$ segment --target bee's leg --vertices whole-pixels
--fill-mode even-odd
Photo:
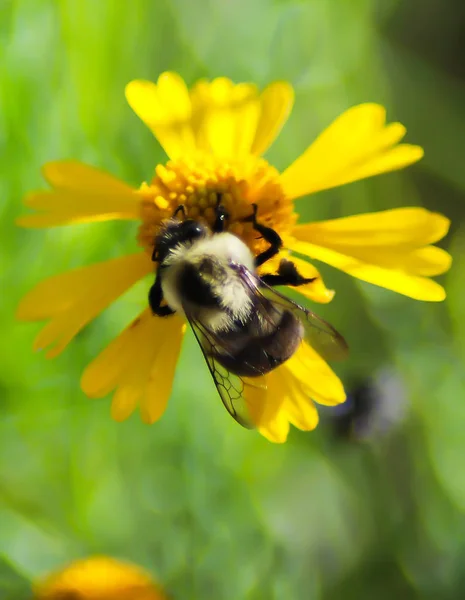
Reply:
[[[257,204],[252,204],[253,212],[250,216],[243,219],[243,222],[251,222],[255,230],[259,232],[265,241],[269,243],[270,247],[255,258],[255,264],[257,267],[263,264],[278,253],[283,244],[280,236],[274,229],[264,226],[257,222],[256,217],[258,208]]]
[[[260,277],[261,281],[270,286],[286,285],[295,287],[309,283],[311,283],[317,279],[316,277],[308,278],[303,277],[298,271],[294,263],[290,260],[283,259],[280,263],[277,274],[266,274]]]
[[[175,312],[167,305],[162,306],[161,303],[163,299],[163,294],[161,286],[161,280],[158,274],[157,275],[155,282],[150,289],[148,297],[150,307],[152,311],[155,315],[163,317],[171,315]]]
[[[217,203],[215,209],[215,221],[212,228],[213,233],[220,233],[224,231],[226,221],[229,217],[229,215],[224,207],[221,203],[222,194],[218,193],[217,196]]]

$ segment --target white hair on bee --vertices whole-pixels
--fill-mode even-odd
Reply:
[[[175,311],[184,312],[183,306],[187,302],[180,290],[180,279],[187,266],[192,266],[203,282],[207,284],[213,295],[219,299],[219,306],[215,307],[207,306],[195,306],[196,318],[205,323],[213,330],[220,330],[229,329],[236,320],[244,322],[249,318],[252,307],[252,297],[235,270],[231,267],[231,263],[241,264],[251,271],[255,271],[254,258],[248,247],[237,237],[232,234],[225,232],[212,235],[191,243],[181,243],[172,249],[162,264],[162,288],[164,297],[168,305]]]

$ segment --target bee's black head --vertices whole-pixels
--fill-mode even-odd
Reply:
[[[206,236],[208,232],[207,227],[192,219],[186,219],[183,221],[174,218],[167,221],[160,233],[156,236],[154,250],[152,256],[152,260],[162,263],[170,251],[179,244],[191,242]]]

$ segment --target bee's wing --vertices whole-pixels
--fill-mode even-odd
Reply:
[[[270,286],[261,281],[259,277],[240,264],[240,271],[242,278],[256,298],[256,311],[264,320],[268,320],[272,323],[277,321],[275,312],[283,308],[292,312],[301,322],[305,331],[305,338],[324,360],[331,361],[345,359],[349,350],[344,338],[328,323],[313,312],[291,300]]]
[[[186,312],[186,317],[189,322],[201,349],[221,399],[225,407],[231,416],[241,425],[246,428],[251,429],[256,427],[250,415],[245,398],[245,394],[248,387],[252,388],[257,386],[247,378],[243,378],[230,372],[216,360],[215,355],[221,354],[228,354],[228,350],[222,342],[220,337],[213,332],[204,324],[194,318]]]

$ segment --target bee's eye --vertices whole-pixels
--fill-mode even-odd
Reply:
[[[187,220],[182,223],[182,235],[183,239],[187,241],[196,239],[205,236],[205,227],[193,220]]]

